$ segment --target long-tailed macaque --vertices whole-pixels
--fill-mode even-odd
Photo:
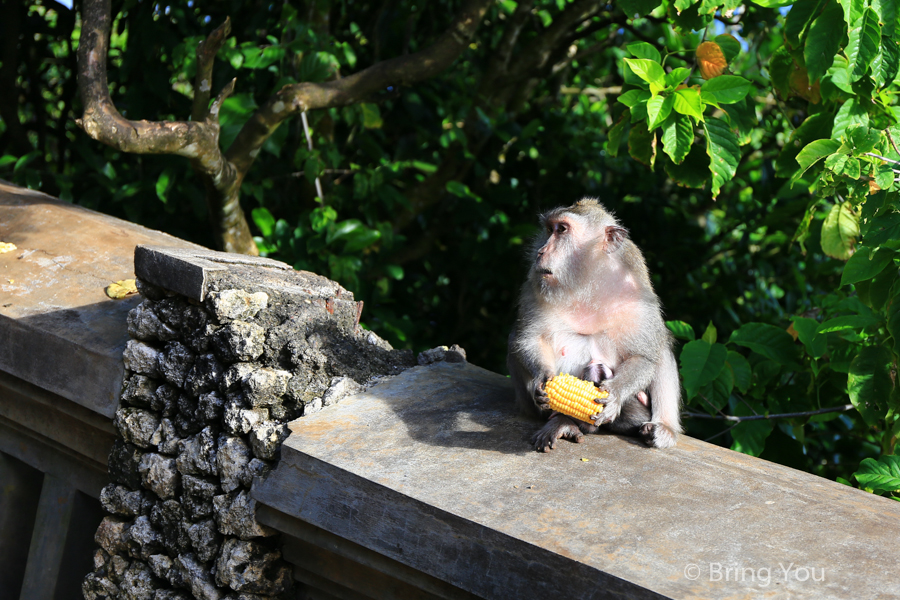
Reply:
[[[541,216],[544,232],[537,237],[531,251],[533,262],[521,293],[518,318],[509,338],[508,367],[514,383],[517,401],[524,410],[543,416],[550,415],[549,421],[531,440],[537,450],[550,451],[561,437],[580,443],[584,433],[594,433],[601,426],[614,433],[640,436],[650,447],[667,448],[674,445],[680,431],[680,387],[676,361],[672,349],[673,339],[663,320],[659,301],[653,290],[642,253],[628,237],[628,231],[596,200],[586,198],[569,207],[557,208]],[[597,387],[609,393],[600,412],[592,416],[593,425],[551,411],[543,387],[548,379],[560,373],[569,373],[594,382]]]

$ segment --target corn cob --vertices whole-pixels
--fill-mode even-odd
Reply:
[[[592,382],[579,379],[569,374],[560,374],[546,382],[544,389],[548,397],[550,408],[563,414],[592,424],[591,415],[599,413],[603,410],[603,405],[598,403],[593,400],[608,397],[608,392],[597,389]]]

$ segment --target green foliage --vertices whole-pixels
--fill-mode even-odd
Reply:
[[[269,137],[241,189],[260,252],[336,279],[366,303],[361,321],[397,346],[417,349],[460,342],[474,363],[503,371],[506,338],[527,264],[522,255],[542,210],[592,194],[614,209],[644,253],[677,340],[689,432],[738,450],[848,481],[879,494],[900,496],[895,448],[900,428],[897,376],[900,353],[900,218],[898,88],[897,3],[892,0],[761,0],[751,1],[631,0],[606,6],[570,31],[545,65],[507,79],[485,80],[516,3],[508,0],[491,6],[471,46],[441,75],[415,86],[392,85],[354,105],[309,113],[312,151],[299,122],[285,122]],[[183,120],[191,113],[196,44],[228,15],[235,27],[213,70],[213,94],[237,76],[237,91],[221,108],[221,145],[227,149],[255,110],[286,84],[329,81],[425,48],[449,27],[458,2],[328,3],[325,9],[299,12],[289,4],[252,5],[230,0],[161,9],[151,3],[128,3],[115,22],[109,77],[114,101],[128,118]],[[185,161],[169,156],[133,156],[93,143],[78,130],[73,46],[79,22],[59,5],[5,3],[0,11],[25,10],[16,65],[1,64],[19,103],[0,103],[0,177],[207,245],[211,240],[202,193]],[[517,66],[572,3],[538,0],[512,57]]]

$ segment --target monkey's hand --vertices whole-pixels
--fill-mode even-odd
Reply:
[[[532,437],[531,442],[536,451],[548,452],[555,447],[557,440],[564,438],[579,444],[585,438],[578,425],[570,418],[559,413],[554,413],[546,424]]]
[[[611,390],[606,385],[598,385],[598,389],[605,392],[609,395],[602,399],[594,400],[604,405],[601,412],[595,414],[590,417],[594,424],[598,426],[611,422],[618,418],[622,408],[622,403],[620,397]]]
[[[545,374],[534,378],[531,385],[533,390],[532,396],[537,407],[541,412],[550,411],[549,400],[545,390],[545,385],[553,375]]]

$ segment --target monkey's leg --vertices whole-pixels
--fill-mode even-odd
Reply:
[[[637,436],[642,434],[642,427],[650,421],[651,417],[651,412],[649,407],[640,402],[638,398],[635,397],[623,403],[622,409],[619,415],[615,420],[604,425],[604,428],[613,433],[632,436]]]
[[[682,432],[680,421],[680,385],[678,377],[677,363],[671,349],[667,348],[661,354],[655,378],[650,387],[650,401],[652,416],[651,420],[641,428],[641,436],[648,445],[658,448],[669,448],[676,444],[678,434]]]
[[[573,419],[558,413],[554,413],[546,424],[532,437],[531,442],[537,451],[548,452],[555,447],[557,440],[564,438],[577,443],[583,442],[584,436],[578,424]],[[587,424],[588,427],[593,427]]]

